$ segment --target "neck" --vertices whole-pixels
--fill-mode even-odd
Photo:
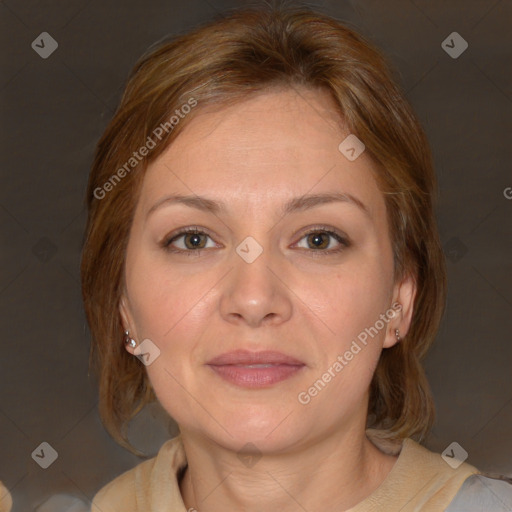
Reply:
[[[358,435],[346,430],[313,442],[306,446],[277,454],[265,454],[255,463],[246,465],[242,464],[238,454],[208,439],[200,438],[189,432],[182,432],[183,442],[187,456],[188,466],[180,483],[180,490],[187,510],[194,509],[200,512],[213,512],[229,510],[243,510],[247,512],[258,512],[262,510],[287,512],[305,510],[312,512],[326,510],[344,511],[362,501],[374,491],[384,480],[396,461],[397,457],[384,454],[369,441],[363,431]]]

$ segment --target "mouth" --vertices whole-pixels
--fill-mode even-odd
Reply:
[[[302,362],[292,357],[279,352],[271,351],[253,352],[242,350],[238,350],[223,354],[212,359],[207,364],[219,377],[237,386],[247,388],[263,388],[272,386],[290,378],[302,370],[306,365]]]

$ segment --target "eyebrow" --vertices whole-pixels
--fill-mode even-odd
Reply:
[[[291,199],[285,203],[282,209],[282,215],[303,211],[313,208],[320,205],[336,202],[341,202],[351,204],[358,207],[364,214],[371,218],[369,210],[361,200],[349,193],[323,193],[321,194],[312,194],[296,197]],[[204,197],[195,195],[191,195],[172,194],[162,198],[153,205],[147,212],[146,219],[154,212],[160,208],[174,204],[181,204],[203,211],[218,214],[226,212],[226,206],[224,203]]]

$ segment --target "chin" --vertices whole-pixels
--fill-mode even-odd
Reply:
[[[276,411],[264,410],[255,411],[253,406],[250,411],[239,410],[236,414],[229,416],[225,415],[225,419],[221,424],[224,428],[210,424],[208,429],[205,433],[207,437],[218,443],[235,451],[239,450],[248,443],[252,443],[261,451],[279,451],[297,443],[304,438],[306,431],[304,423],[300,425],[295,424],[297,416],[289,411],[279,410],[280,414],[276,414]]]

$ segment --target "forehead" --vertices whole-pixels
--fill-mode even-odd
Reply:
[[[253,197],[261,207],[263,200],[285,202],[289,197],[309,193],[342,192],[358,196],[373,213],[379,213],[385,206],[373,174],[375,164],[364,151],[356,160],[350,161],[339,151],[338,146],[350,134],[336,110],[334,101],[327,92],[304,89],[286,89],[262,93],[230,106],[211,108],[198,106],[194,116],[180,134],[162,154],[148,166],[141,191],[139,208],[147,210],[166,193],[196,194],[238,203],[247,208]]]

